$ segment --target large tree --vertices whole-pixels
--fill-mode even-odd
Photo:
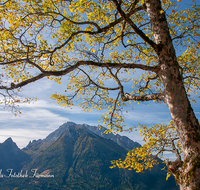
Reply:
[[[200,189],[200,127],[190,103],[192,96],[199,88],[200,73],[198,52],[199,44],[198,37],[199,21],[199,7],[194,0],[187,2],[188,4],[181,3],[181,0],[108,0],[24,0],[20,1],[9,0],[0,2],[0,64],[2,68],[0,77],[1,101],[12,108],[17,102],[26,101],[30,99],[21,100],[17,95],[22,87],[45,77],[60,83],[63,76],[68,74],[69,78],[64,95],[55,94],[51,97],[63,106],[73,106],[73,100],[79,99],[80,105],[84,110],[93,109],[107,109],[106,113],[101,117],[102,122],[109,127],[111,131],[124,131],[123,106],[131,106],[131,101],[154,101],[166,104],[170,111],[173,123],[168,126],[158,125],[148,130],[145,126],[142,126],[145,139],[150,142],[153,132],[157,139],[157,156],[167,149],[163,148],[168,145],[177,156],[177,161],[167,162],[168,170],[175,178],[181,189]],[[145,168],[151,167],[154,155],[142,154],[146,149],[153,150],[154,144],[149,142],[148,146],[138,149],[127,155],[129,161],[140,155],[148,163]],[[141,76],[136,78],[137,72],[140,72]]]

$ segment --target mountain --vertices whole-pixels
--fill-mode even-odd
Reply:
[[[98,135],[107,139],[109,139],[115,142],[124,148],[129,151],[130,150],[137,147],[142,146],[138,143],[133,141],[127,137],[126,136],[114,135],[113,133],[107,134],[103,132],[107,129],[105,127],[101,127],[100,131],[99,128],[100,127],[87,125],[85,124],[81,125],[77,125],[76,123],[71,122],[67,122],[62,125],[56,130],[48,135],[45,139],[42,140],[40,139],[36,141],[37,140],[30,141],[29,144],[22,150],[24,151],[28,154],[33,155],[37,155],[41,152],[42,152],[49,146],[58,139],[58,137],[70,126],[74,126],[72,127],[78,126],[86,128],[92,132]]]
[[[23,150],[28,152],[32,159],[27,161],[23,168],[23,172],[28,171],[28,177],[18,178],[0,179],[0,190],[13,190],[14,188],[30,190],[94,190],[161,190],[178,190],[174,180],[172,177],[166,182],[166,171],[160,169],[165,166],[161,163],[150,171],[149,170],[144,173],[136,173],[132,171],[117,168],[111,169],[109,168],[111,160],[119,159],[120,158],[124,159],[128,149],[123,147],[124,142],[128,142],[130,147],[139,146],[139,144],[120,136],[110,134],[107,138],[102,137],[106,134],[100,134],[98,129],[87,125],[79,125],[70,122],[62,125],[55,131],[42,140],[32,142]],[[31,169],[36,169],[38,174],[49,175],[52,177],[31,178],[34,172],[31,173]]]
[[[91,126],[85,124],[82,126],[84,126],[91,131],[96,134],[107,139],[109,139],[113,141],[128,151],[133,149],[134,148],[142,146],[138,143],[133,141],[127,137],[126,136],[122,136],[118,134],[114,135],[116,134],[110,133],[106,134],[105,131],[106,130],[108,130],[104,127],[100,127],[102,128],[100,130],[99,127]]]
[[[30,156],[23,151],[19,149],[17,145],[13,142],[12,138],[9,138],[2,143],[0,143],[0,170],[1,168],[3,172],[4,171],[8,169],[20,170],[23,166],[25,161],[26,162],[29,161],[30,157]]]

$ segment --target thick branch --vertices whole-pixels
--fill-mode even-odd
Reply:
[[[122,100],[125,101],[131,100],[140,101],[146,101],[155,100],[159,100],[164,101],[164,94],[162,93],[155,93],[147,95],[145,95],[137,96],[126,93],[125,96],[122,97]]]
[[[146,42],[152,47],[154,48],[157,53],[159,50],[159,48],[157,44],[153,42],[150,38],[146,36],[144,32],[137,27],[130,18],[131,17],[126,14],[125,13],[121,8],[121,7],[117,1],[118,0],[112,0],[116,6],[117,9],[127,23],[129,23],[129,24],[135,32],[137,34]]]
[[[11,83],[13,84],[9,87],[4,86],[0,86],[0,89],[4,89],[11,90],[15,88],[19,88],[24,86],[28,84],[36,81],[47,76],[62,76],[67,74],[76,69],[80,66],[82,65],[93,66],[112,68],[123,68],[136,69],[140,69],[155,72],[157,73],[159,71],[159,67],[157,66],[155,66],[155,67],[138,64],[130,63],[129,64],[123,63],[125,64],[117,63],[102,63],[90,61],[78,61],[77,63],[69,67],[64,70],[58,71],[45,71],[41,70],[42,73],[36,76],[21,82],[17,84]]]
[[[176,155],[177,159],[177,161],[181,161],[181,156],[179,152],[178,148],[176,148],[174,141],[175,140],[177,139],[172,139],[171,142],[173,150],[173,151]]]
[[[176,173],[178,169],[178,168],[182,167],[183,163],[183,161],[179,159],[174,160],[176,161],[167,161],[166,166],[168,167],[168,171],[172,173],[172,174],[176,174]]]

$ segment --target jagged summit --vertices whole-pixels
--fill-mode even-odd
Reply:
[[[115,190],[128,189],[132,190],[136,189],[151,190],[167,190],[172,189],[177,190],[173,177],[166,181],[166,172],[160,169],[165,166],[160,162],[160,166],[156,166],[150,171],[146,171],[138,174],[132,171],[116,168],[110,169],[109,166],[111,165],[110,161],[113,160],[124,159],[128,148],[132,148],[140,145],[128,138],[123,136],[111,134],[106,135],[104,132],[105,128],[99,129],[98,127],[86,125],[87,124],[79,125],[72,122],[68,122],[63,124],[56,130],[47,136],[45,139],[35,140],[29,143],[26,149],[20,150],[12,140],[11,138],[7,139],[4,143],[0,144],[0,164],[4,172],[9,168],[13,168],[14,172],[29,171],[28,175],[32,175],[31,170],[36,168],[39,175],[47,171],[54,175],[54,178],[39,179],[35,178],[7,179],[1,179],[0,188],[1,190],[13,189],[17,186],[20,189],[26,189],[33,190],[37,189],[50,190],[61,190],[91,189],[108,190],[112,189]],[[16,152],[11,146],[15,147]],[[30,157],[27,157],[27,152]]]
[[[9,142],[13,142],[12,138],[11,137],[7,138],[4,142],[5,143]]]
[[[108,135],[104,133],[105,128],[99,129],[98,127],[82,124],[82,125],[69,122],[62,125],[55,131],[46,137],[41,144],[49,142],[53,139],[56,139],[49,147],[42,151],[24,169],[37,168],[39,173],[45,171],[50,170],[57,178],[52,182],[55,190],[60,189],[70,189],[68,190],[84,189],[115,190],[128,189],[161,190],[159,189],[166,190],[173,189],[169,187],[174,187],[174,181],[170,182],[166,180],[166,174],[162,169],[164,165],[154,167],[151,171],[147,171],[144,173],[137,174],[133,171],[130,171],[117,168],[111,169],[108,167],[111,165],[110,161],[125,157],[128,147],[133,148],[133,146],[139,145],[128,138],[118,135],[110,134]],[[42,190],[45,186],[45,185],[44,183]],[[123,148],[124,145],[127,149]]]
[[[0,143],[1,148],[5,149],[5,151],[8,147],[9,150],[18,150],[19,149],[15,142],[13,141],[11,137],[7,138],[3,143]]]
[[[28,153],[31,149],[31,154],[32,152],[32,151],[36,151],[40,150],[41,151],[45,149],[58,139],[65,131],[68,132],[71,130],[84,129],[85,129],[99,136],[104,138],[109,139],[116,143],[127,150],[127,151],[140,146],[140,144],[136,142],[132,141],[132,140],[125,136],[122,136],[118,134],[116,135],[112,133],[108,134],[107,134],[103,132],[107,129],[105,127],[101,127],[100,131],[98,126],[92,126],[85,124],[77,124],[73,122],[67,122],[62,125],[57,129],[53,132],[48,135],[45,139],[41,140],[42,139],[36,140],[34,140],[27,145],[23,150],[27,152]]]

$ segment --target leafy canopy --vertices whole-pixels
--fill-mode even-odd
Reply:
[[[111,132],[127,130],[131,132],[134,128],[124,129],[124,114],[126,106],[132,106],[132,102],[147,101],[163,102],[163,86],[157,73],[158,57],[149,18],[147,14],[144,0],[92,0],[70,0],[24,0],[20,1],[9,0],[0,2],[0,63],[2,71],[0,75],[1,103],[13,107],[17,103],[31,100],[27,98],[21,100],[16,93],[24,86],[45,77],[58,83],[62,83],[62,76],[67,75],[69,80],[62,94],[55,93],[50,97],[62,106],[72,107],[77,100],[85,112],[91,109],[107,110],[100,119],[100,124],[108,126]],[[177,57],[184,84],[190,100],[195,101],[193,96],[199,89],[200,70],[199,65],[199,7],[195,0],[187,2],[187,6],[180,0],[162,0],[162,8],[159,13],[166,15],[171,36],[177,52]],[[113,162],[118,166],[134,168],[139,172],[157,163],[151,153],[161,157],[164,150],[170,150],[180,155],[181,149],[174,127],[171,122],[168,126],[162,124],[153,126],[149,129],[141,124],[141,134],[146,142],[143,146],[128,153],[125,162],[119,161]],[[146,162],[142,166],[141,159]]]

